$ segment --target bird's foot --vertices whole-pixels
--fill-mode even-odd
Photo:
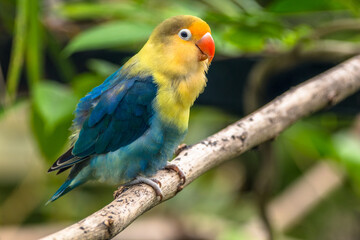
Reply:
[[[180,144],[176,149],[174,153],[175,157],[179,155],[180,153],[190,147],[188,146],[187,145],[183,143],[184,144]]]
[[[181,191],[183,188],[186,181],[186,177],[184,173],[177,165],[173,164],[168,164],[164,169],[168,170],[172,170],[176,172],[179,176],[181,182],[178,187],[177,190],[177,192]]]
[[[156,196],[160,198],[160,202],[163,198],[163,195],[161,189],[161,183],[159,180],[155,179],[150,179],[140,176],[138,176],[133,180],[120,186],[113,194],[114,198],[116,198],[122,193],[125,191],[131,186],[143,183],[148,185],[154,189]]]

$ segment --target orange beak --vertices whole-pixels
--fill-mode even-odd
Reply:
[[[199,40],[196,42],[196,46],[200,49],[201,53],[199,59],[199,61],[202,61],[208,59],[210,64],[215,54],[215,44],[213,39],[210,33],[208,32]]]

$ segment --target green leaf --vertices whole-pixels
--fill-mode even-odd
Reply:
[[[219,32],[213,32],[212,35],[216,45],[216,52],[217,54],[221,54],[227,56],[235,56],[233,57],[239,56],[242,52],[240,48],[236,45],[236,46],[229,41],[225,39],[226,37],[221,35]]]
[[[355,136],[346,132],[341,132],[337,134],[333,137],[333,139],[334,145],[337,153],[342,162],[352,164],[354,164],[360,167],[360,143],[359,139]]]
[[[360,1],[356,0],[342,0],[341,4],[342,3],[345,6],[351,11],[352,11],[353,15],[359,17],[360,15]],[[339,1],[341,0],[337,0]]]
[[[65,119],[68,119],[69,116],[72,116],[72,112],[74,111],[77,101],[77,99],[71,91],[67,88],[57,83],[48,81],[36,84],[33,91],[33,106],[37,111],[45,123],[45,127],[50,131]]]
[[[14,36],[10,60],[8,73],[7,78],[7,93],[10,101],[13,101],[15,99],[21,73],[24,59],[24,55],[26,47],[26,37],[28,24],[27,19],[28,21],[29,7],[29,1],[25,0],[17,0],[17,10],[15,22]]]
[[[352,186],[358,195],[360,195],[360,174],[359,176],[360,168],[360,139],[356,135],[351,132],[347,131],[342,131],[334,135],[332,138],[337,155],[337,159],[344,167],[351,181]]]
[[[83,74],[76,75],[71,83],[73,89],[77,97],[81,98],[85,96],[90,90],[97,86],[101,84],[105,79],[103,76],[99,76],[95,74],[89,73],[81,73]]]
[[[331,140],[331,135],[318,121],[316,118],[313,122],[309,121],[299,121],[284,132],[281,137],[294,152],[296,157],[305,158],[319,159],[324,158],[331,157],[335,156],[333,144]]]
[[[64,147],[68,140],[69,134],[70,136],[69,128],[71,124],[72,117],[68,117],[67,119],[63,119],[63,121],[58,123],[51,131],[45,127],[47,123],[46,121],[36,109],[32,109],[31,116],[31,123],[33,134],[38,146],[40,151],[44,157],[50,161],[54,161],[61,153],[64,149]]]
[[[44,81],[34,85],[33,91],[33,100],[31,116],[31,121],[32,129],[40,150],[46,159],[54,160],[59,155],[67,141],[69,134],[69,127],[71,126],[72,112],[74,111],[77,99],[69,89],[57,83],[48,81]]]
[[[75,2],[68,3],[64,2],[63,6],[60,6],[58,10],[61,15],[67,18],[79,20],[92,19],[106,18],[113,17],[123,17],[129,15],[137,10],[136,6],[132,3],[119,3],[113,2],[109,3],[103,2],[96,2],[92,3],[86,2]]]
[[[155,11],[158,11],[159,16],[158,17],[159,21],[178,15],[191,15],[196,16],[202,18],[205,14],[206,8],[204,4],[199,1],[168,1],[162,8],[158,8],[158,9],[154,8]]]
[[[130,22],[120,21],[114,21],[116,22],[111,22],[98,26],[92,28],[81,33],[74,38],[67,46],[64,50],[66,54],[71,54],[75,52],[87,50],[100,49],[104,49],[116,47],[133,46],[145,42],[149,36],[154,26],[143,24]]]
[[[120,66],[110,62],[100,59],[89,59],[87,63],[87,67],[94,72],[101,76],[102,76],[106,77],[104,79],[119,69]]]
[[[345,9],[344,3],[340,2],[344,0],[303,0],[295,4],[294,1],[284,0],[276,0],[278,1],[274,1],[269,5],[268,9],[273,12],[282,13],[287,13],[308,12],[319,11],[334,10]]]
[[[307,36],[309,36],[311,32],[311,28],[309,26],[305,25],[301,25],[296,27],[292,30],[288,30],[284,31],[280,39],[278,40],[280,40],[282,44],[284,49],[289,50],[293,47],[301,40]]]
[[[239,7],[239,5],[234,2],[236,1],[224,0],[208,0],[207,3],[212,9],[212,11],[216,11],[227,16],[231,16],[235,17],[242,13],[243,12],[243,8]]]
[[[42,28],[39,17],[39,1],[35,0],[29,0],[29,10],[28,34],[27,40],[26,57],[26,65],[27,75],[30,88],[35,84],[40,81],[44,65],[42,62],[43,58],[42,53],[43,44]]]

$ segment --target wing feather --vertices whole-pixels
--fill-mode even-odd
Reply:
[[[122,77],[118,70],[112,75],[101,85],[95,88],[80,101],[75,112],[74,127],[81,127],[78,138],[73,147],[58,159],[48,171],[60,170],[60,172],[79,162],[87,159],[94,154],[104,154],[118,149],[131,143],[141,136],[150,127],[150,120],[154,113],[152,106],[152,102],[156,95],[157,87],[151,76],[145,77]]]

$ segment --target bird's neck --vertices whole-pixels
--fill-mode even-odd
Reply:
[[[203,71],[195,74],[178,79],[170,79],[174,76],[170,76],[162,73],[155,72],[153,74],[154,80],[158,86],[158,93],[155,100],[156,107],[162,119],[167,122],[175,124],[178,128],[182,130],[186,130],[188,126],[188,122],[189,118],[190,108],[198,96],[203,90],[206,84],[206,79]]]
[[[158,92],[154,103],[161,119],[168,123],[173,124],[181,130],[186,130],[188,126],[188,123],[190,108],[198,96],[203,90],[206,84],[205,72],[207,71],[207,64],[204,62],[196,62],[197,66],[196,67],[192,66],[192,71],[183,71],[184,67],[183,66],[179,66],[180,71],[177,71],[175,66],[171,66],[175,63],[164,61],[162,59],[158,59],[155,55],[153,60],[151,60],[150,54],[144,54],[143,50],[142,50],[125,64],[123,68],[128,68],[131,75],[144,76],[152,75],[156,84],[158,85]],[[169,71],[163,66],[168,66]]]

